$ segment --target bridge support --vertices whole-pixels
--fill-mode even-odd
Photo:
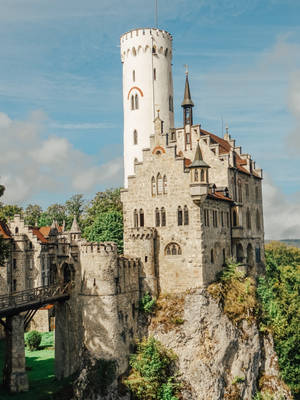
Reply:
[[[25,354],[24,337],[24,319],[22,315],[14,315],[16,316],[6,317],[6,348],[5,365],[3,371],[3,383],[6,388],[8,388],[10,392],[15,393],[29,390],[27,373],[26,372]]]

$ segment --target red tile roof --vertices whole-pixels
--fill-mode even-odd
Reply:
[[[44,227],[40,227],[39,230],[44,237],[48,237],[50,232],[51,228],[50,226],[42,226]],[[58,232],[62,232],[62,226],[59,226],[58,228]]]
[[[46,238],[44,236],[40,231],[39,228],[34,228],[36,227],[32,228],[31,229],[33,234],[37,237],[39,241],[43,243],[47,243],[48,242]]]
[[[213,144],[219,144],[219,153],[222,154],[227,154],[231,151],[231,147],[230,143],[223,139],[217,136],[216,135],[202,129],[201,128],[200,133],[203,135],[209,135]],[[236,166],[238,170],[249,175],[250,175],[249,171],[245,168],[242,166],[247,164],[247,161],[242,159],[235,151],[236,161]]]
[[[214,194],[210,193],[208,196],[211,198],[218,200],[222,200],[232,202],[234,201],[230,198],[225,196],[220,192],[215,192]]]
[[[5,221],[0,221],[0,234],[3,238],[7,239],[11,238],[11,233]]]

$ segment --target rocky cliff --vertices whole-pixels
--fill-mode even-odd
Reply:
[[[198,289],[192,293],[173,296],[166,296],[159,303],[158,309],[148,322],[148,335],[154,336],[158,340],[166,347],[173,350],[178,356],[177,366],[180,380],[184,384],[181,395],[183,400],[219,400],[223,399],[232,400],[289,400],[293,398],[285,384],[280,380],[277,359],[273,346],[272,338],[261,333],[255,321],[249,322],[245,320],[240,322],[238,326],[227,317],[222,308],[205,289]],[[77,399],[95,399],[100,400],[115,399],[127,399],[131,397],[117,390],[117,378],[104,395],[89,389],[89,368],[83,367],[75,392]],[[263,396],[259,397],[257,392],[261,392]],[[123,354],[124,358],[128,358],[128,354]]]

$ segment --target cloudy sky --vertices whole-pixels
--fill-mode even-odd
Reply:
[[[122,90],[119,39],[121,34],[133,28],[154,26],[154,0],[0,0],[0,181],[8,187],[3,201],[20,204],[38,203],[45,207],[54,202],[63,202],[74,193],[84,193],[89,199],[98,191],[108,187],[122,185]],[[191,89],[195,106],[195,122],[218,135],[222,134],[222,120],[229,125],[230,133],[264,170],[264,200],[266,238],[300,238],[300,0],[159,0],[159,27],[172,32],[174,51],[173,67],[176,113],[176,125],[181,124],[180,102],[183,94],[184,76],[184,64],[189,64]]]

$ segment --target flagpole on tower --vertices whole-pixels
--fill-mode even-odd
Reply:
[[[155,0],[155,25],[157,29],[158,27],[158,0]]]

